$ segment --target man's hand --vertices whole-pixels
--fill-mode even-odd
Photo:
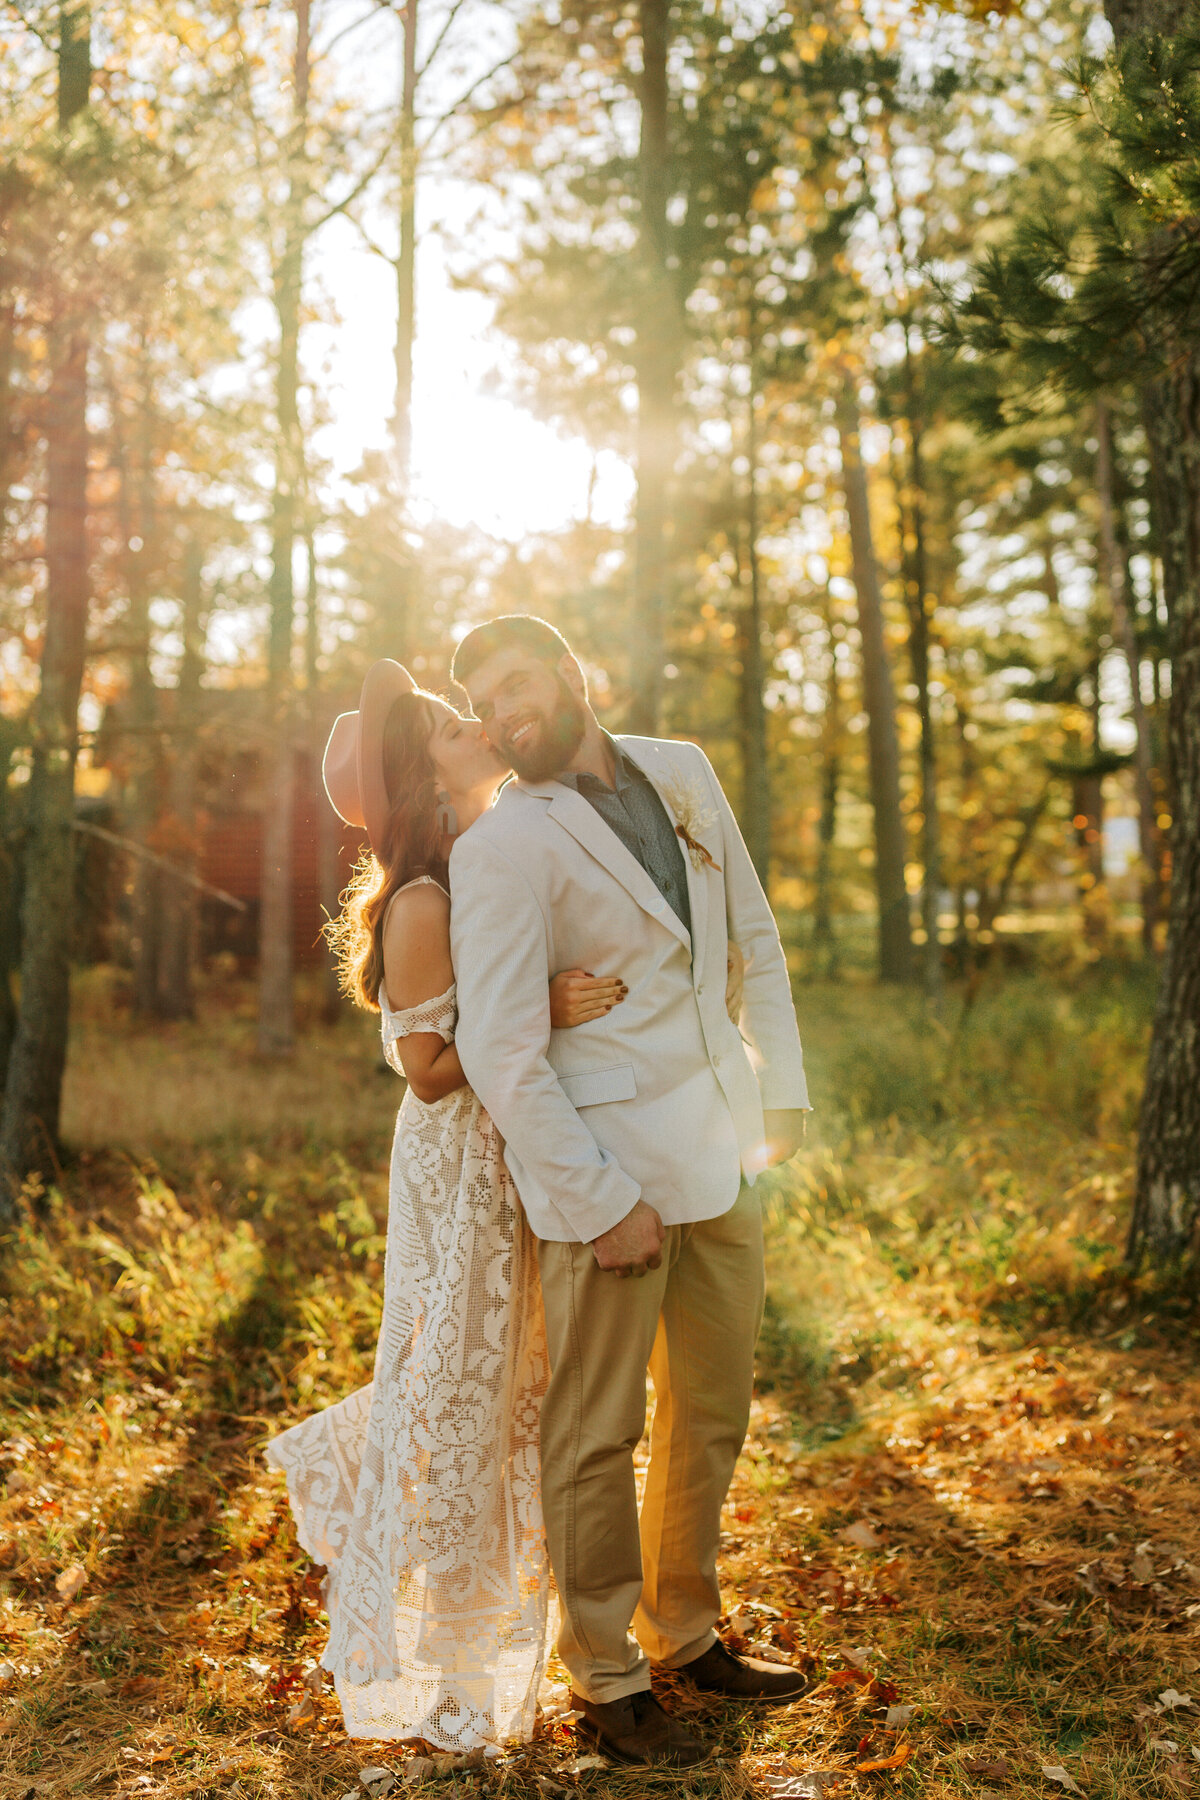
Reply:
[[[801,1148],[806,1138],[806,1109],[775,1109],[764,1111],[766,1167],[774,1167],[786,1162]]]
[[[661,1264],[661,1251],[665,1236],[660,1215],[640,1198],[629,1213],[615,1226],[591,1242],[598,1267],[621,1276],[642,1275],[649,1269],[658,1269]]]

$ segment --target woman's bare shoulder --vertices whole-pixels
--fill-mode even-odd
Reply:
[[[400,890],[394,895],[387,912],[384,930],[385,947],[390,940],[406,946],[439,934],[448,934],[450,911],[450,898],[440,886],[432,882],[413,885]]]
[[[394,1008],[412,1007],[447,990],[453,977],[450,953],[450,898],[438,885],[423,883],[398,891],[389,908],[383,934],[384,975],[389,1001]]]

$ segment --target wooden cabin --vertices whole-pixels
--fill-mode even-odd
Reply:
[[[251,689],[204,689],[198,723],[186,734],[176,727],[173,690],[160,690],[152,749],[160,815],[148,836],[133,821],[131,797],[135,758],[145,755],[146,734],[131,731],[119,705],[110,708],[97,741],[94,762],[109,773],[102,804],[104,829],[116,837],[97,842],[84,820],[90,892],[108,895],[103,929],[85,949],[85,961],[104,953],[121,963],[128,960],[133,924],[133,893],[139,860],[132,846],[137,840],[169,863],[191,867],[204,885],[197,897],[197,952],[201,961],[219,954],[234,956],[241,971],[250,972],[257,960],[265,809],[269,795],[269,743],[262,722],[262,692]],[[332,872],[324,904],[333,907],[366,844],[365,834],[344,826],[333,812],[322,784],[318,754],[298,747],[294,761],[292,837],[293,956],[296,967],[321,966],[329,956],[320,934],[325,915],[321,892],[322,835]],[[183,817],[178,804],[178,762],[190,757],[189,804]],[[97,816],[101,805],[93,799],[76,807]],[[341,707],[332,699],[327,707],[330,724]],[[168,892],[174,877],[163,875]],[[129,839],[127,850],[114,840]]]
[[[206,769],[199,836],[198,873],[207,886],[243,902],[245,911],[236,911],[211,893],[201,895],[200,956],[233,952],[242,966],[257,959],[259,902],[262,861],[264,794],[258,759],[252,753]],[[323,964],[328,955],[320,935],[325,916],[320,891],[320,839],[323,828],[331,833],[338,874],[337,891],[345,887],[366,841],[364,834],[343,825],[330,808],[315,758],[302,751],[296,753],[293,782],[292,853],[293,954],[296,967]]]

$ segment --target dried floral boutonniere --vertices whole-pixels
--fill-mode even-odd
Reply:
[[[670,782],[660,783],[661,790],[676,818],[676,834],[683,840],[695,869],[707,866],[719,873],[721,869],[699,837],[699,833],[710,828],[716,823],[717,815],[707,804],[708,794],[699,781],[690,783],[678,778]]]

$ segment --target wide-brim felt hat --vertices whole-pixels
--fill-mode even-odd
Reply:
[[[334,721],[324,753],[322,772],[326,792],[336,812],[346,823],[366,830],[374,854],[382,858],[391,806],[384,776],[383,750],[385,725],[396,698],[417,691],[417,684],[404,666],[387,657],[374,663],[363,680],[358,710],[342,714]]]

